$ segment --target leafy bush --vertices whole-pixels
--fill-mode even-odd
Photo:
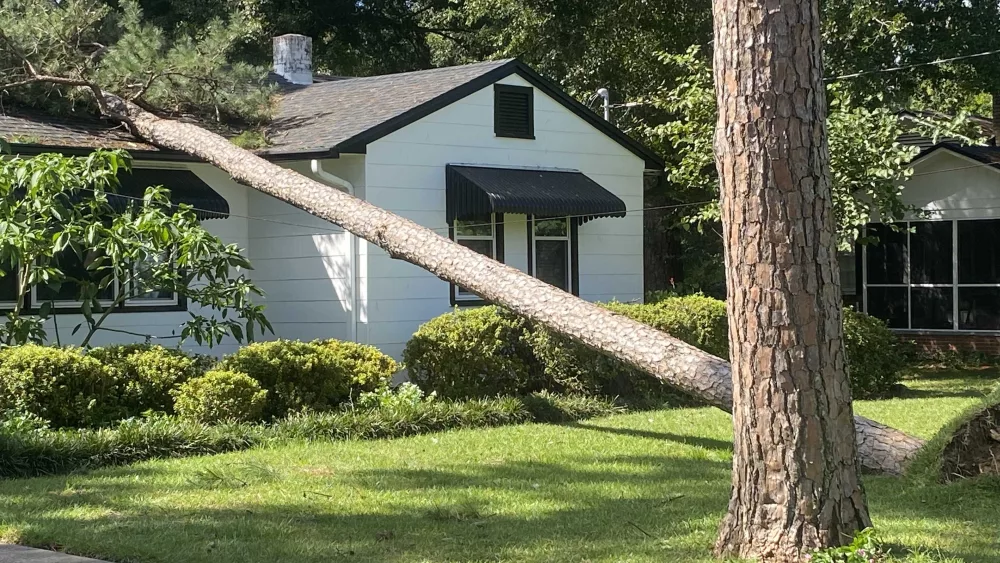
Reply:
[[[401,408],[399,404],[372,408],[323,413],[299,413],[271,425],[228,423],[212,426],[165,416],[123,421],[113,428],[94,430],[50,430],[31,421],[0,424],[0,478],[20,478],[93,469],[104,466],[127,464],[149,459],[214,454],[291,440],[323,440],[391,438],[459,428],[476,428],[508,425],[534,421],[566,421],[621,412],[615,405],[597,399],[539,394],[522,400],[511,397],[462,401],[420,401]]]
[[[316,341],[315,344],[322,346],[343,360],[346,364],[351,375],[352,392],[370,392],[386,387],[395,373],[402,368],[395,360],[382,352],[374,346],[333,339]]]
[[[901,372],[907,363],[907,356],[904,345],[897,336],[888,329],[884,321],[846,307],[843,312],[844,326],[844,340],[847,357],[847,367],[850,378],[853,399],[863,399],[884,396],[901,380]]]
[[[544,329],[537,329],[530,337],[535,354],[543,364],[545,373],[556,389],[596,396],[615,397],[630,404],[642,406],[655,406],[667,403],[692,403],[690,399],[664,385],[657,379],[614,358]],[[651,326],[717,356],[728,358],[728,331],[725,307],[723,302],[700,295],[666,297],[653,304],[633,304],[611,303],[602,305],[611,311]]]
[[[349,399],[353,377],[352,370],[356,364],[329,345],[284,340],[250,344],[223,359],[218,368],[224,370],[245,373],[258,382],[268,395],[263,414],[267,418],[278,418],[290,413],[306,410],[324,411],[333,408]]]
[[[527,321],[505,310],[492,306],[459,310],[442,315],[423,324],[406,345],[403,356],[411,380],[426,391],[432,391],[445,398],[466,398],[524,394],[540,390],[547,386],[543,371],[526,337],[530,328]]]
[[[844,546],[814,551],[809,558],[810,563],[882,563],[888,561],[888,553],[882,549],[881,543],[872,528],[867,528],[856,534],[851,544]]]
[[[261,389],[257,381],[245,374],[227,371],[210,371],[203,376],[192,379],[181,385],[175,392],[175,408],[178,415],[182,418],[202,423],[211,424],[224,421],[247,422],[259,420],[266,401],[267,391]]]
[[[98,360],[84,355],[77,349],[25,345],[0,349],[0,412],[5,413],[5,418],[20,416],[36,417],[49,422],[53,427],[84,427],[101,425],[115,419],[114,398],[115,392],[114,379]]]
[[[129,344],[90,349],[86,354],[103,363],[116,382],[117,388],[116,404],[120,418],[135,417],[149,411],[169,414],[173,412],[173,399],[171,393],[178,385],[202,374],[206,368],[206,360],[201,357],[191,357],[180,350],[142,344]]]
[[[433,392],[427,395],[417,386],[409,382],[405,382],[395,388],[383,387],[376,391],[363,393],[358,397],[357,406],[364,409],[413,407],[436,400],[437,394]]]

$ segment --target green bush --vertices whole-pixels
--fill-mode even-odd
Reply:
[[[315,341],[315,344],[322,346],[343,360],[348,367],[351,377],[352,392],[355,395],[361,392],[372,392],[388,385],[394,374],[400,370],[401,366],[392,358],[373,346],[333,339]]]
[[[48,421],[54,428],[98,426],[116,419],[114,380],[107,369],[96,359],[86,356],[76,349],[26,345],[0,349],[0,412],[7,418],[14,416],[32,416]]]
[[[291,413],[307,410],[323,411],[331,409],[350,399],[352,387],[354,363],[343,354],[337,352],[333,346],[298,341],[278,340],[251,344],[224,358],[218,368],[224,370],[245,373],[258,382],[268,395],[263,415],[267,418],[279,418]]]
[[[173,412],[173,399],[171,393],[178,385],[201,375],[206,370],[205,361],[202,357],[192,357],[177,349],[168,349],[158,345],[130,344],[91,349],[87,355],[103,363],[117,383],[117,404],[120,418],[137,417],[148,411],[169,414]]]
[[[530,337],[535,354],[544,366],[545,373],[556,389],[593,396],[616,397],[623,402],[637,406],[658,406],[665,403],[680,404],[693,404],[691,399],[664,385],[657,379],[616,359],[540,327]],[[715,355],[728,359],[728,332],[724,302],[699,295],[681,297],[671,296],[651,304],[631,304],[613,303],[603,304],[605,308],[668,333],[677,338]]]
[[[267,391],[262,390],[258,382],[245,374],[227,371],[210,371],[204,375],[190,380],[180,385],[175,392],[175,410],[181,418],[208,424],[212,424],[224,421],[243,422],[258,421],[265,406]]]
[[[547,386],[542,369],[526,337],[530,329],[526,321],[511,313],[493,306],[458,310],[442,315],[423,324],[406,345],[403,356],[411,380],[427,392],[435,392],[443,398],[467,398],[525,394],[543,389]]]
[[[888,329],[884,321],[846,307],[843,312],[844,326],[844,340],[847,357],[847,367],[851,383],[853,399],[863,399],[886,396],[901,379],[903,369],[907,364],[907,354],[904,345],[897,336]]]
[[[570,421],[588,417],[614,414],[621,410],[606,401],[582,397],[560,397],[544,393],[522,399],[508,397],[462,401],[415,401],[406,406],[399,404],[334,412],[296,414],[272,425],[228,423],[213,426],[166,416],[122,421],[116,427],[97,430],[50,430],[33,420],[20,420],[0,425],[0,478],[23,478],[95,469],[104,466],[127,464],[149,459],[215,454],[293,440],[324,440],[392,438],[460,428],[480,428],[531,422]]]

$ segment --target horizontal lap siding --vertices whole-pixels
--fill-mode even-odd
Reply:
[[[262,301],[266,306],[265,313],[276,331],[266,338],[310,340],[321,338],[346,338],[348,334],[350,295],[349,234],[339,227],[262,193],[251,190],[249,201],[250,215],[255,218],[249,221],[249,256],[254,267],[251,277],[267,294]],[[358,191],[364,190],[364,156],[346,156],[341,159],[324,161],[324,169],[353,183]],[[288,166],[312,178],[308,162],[294,162]]]
[[[581,297],[596,300],[636,300],[642,297],[642,215],[634,210],[641,210],[643,161],[541,92],[535,90],[535,140],[498,138],[494,135],[493,112],[493,87],[488,87],[368,145],[366,159],[366,200],[447,235],[445,212],[445,165],[450,164],[559,168],[580,170],[622,199],[631,212],[626,219],[597,219],[580,226],[579,264]],[[366,277],[361,283],[368,298],[363,311],[367,341],[396,356],[420,324],[451,309],[448,284],[421,269],[392,258],[371,244],[364,244]],[[527,228],[524,216],[505,216],[505,261],[512,266],[527,271]],[[526,82],[515,75],[500,82],[525,86]]]
[[[929,211],[931,219],[975,219],[1000,217],[1000,170],[986,166],[978,162],[941,149],[914,165],[914,174],[904,185],[902,196],[904,203]]]

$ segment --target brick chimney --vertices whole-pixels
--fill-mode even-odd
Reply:
[[[312,37],[296,34],[286,34],[273,38],[273,70],[277,74],[293,84],[302,85],[312,84]]]

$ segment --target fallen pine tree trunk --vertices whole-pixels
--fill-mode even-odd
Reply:
[[[503,306],[558,333],[621,360],[660,379],[665,383],[729,412],[732,406],[732,384],[729,364],[649,326],[608,311],[464,247],[420,225],[264,159],[197,125],[159,117],[114,95],[104,92],[101,106],[109,116],[127,123],[137,137],[160,146],[194,155],[229,173],[235,180],[335,224],[387,251],[391,256],[417,265],[445,280],[465,287],[487,300]],[[856,431],[861,466],[869,471],[899,475],[923,442],[902,432],[857,416]]]

